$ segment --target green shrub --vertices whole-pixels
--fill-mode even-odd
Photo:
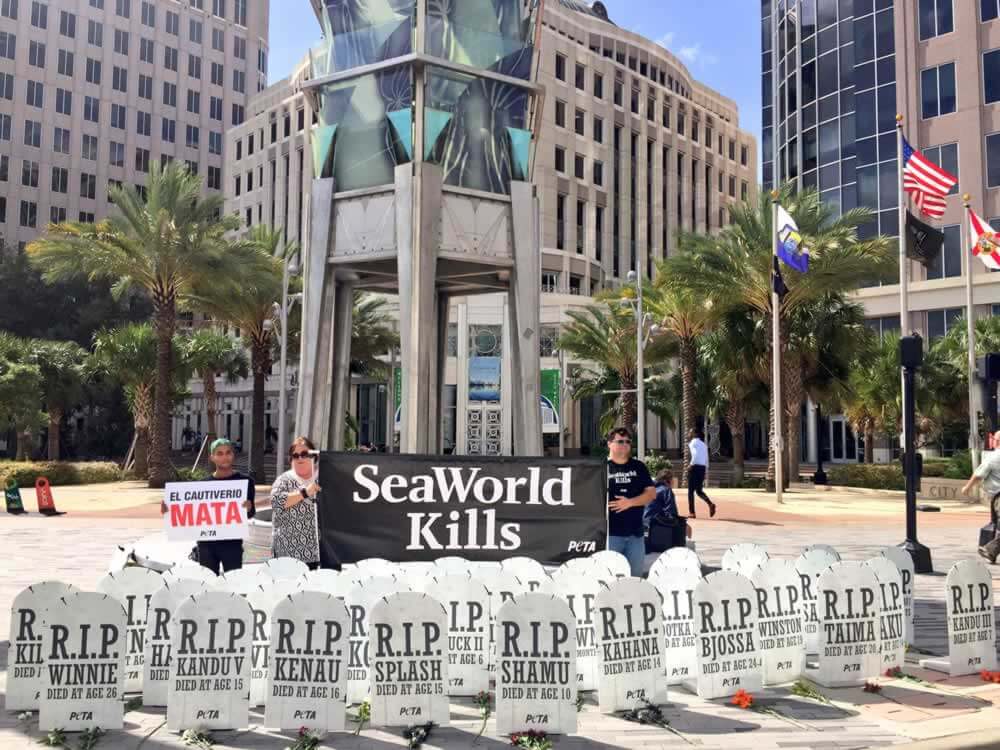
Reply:
[[[893,490],[905,490],[905,483],[901,466],[896,462],[889,464],[851,464],[831,466],[828,470],[828,480],[831,485],[874,489]]]
[[[946,468],[942,476],[951,479],[966,479],[972,474],[973,468],[971,464],[971,454],[967,451],[957,451],[949,460]]]
[[[949,469],[951,462],[949,459],[937,458],[925,458],[923,464],[923,476],[928,477],[945,477],[945,472]]]
[[[123,473],[117,464],[110,462],[26,462],[0,461],[0,484],[5,484],[10,479],[15,480],[20,488],[34,486],[36,479],[41,476],[46,477],[52,486],[62,486],[115,482],[123,480]]]
[[[656,453],[648,453],[645,457],[644,462],[648,469],[650,474],[654,479],[659,472],[664,469],[673,469],[672,462],[664,455]]]
[[[176,481],[198,481],[207,479],[211,476],[207,470],[199,468],[191,469],[185,468],[176,469]]]

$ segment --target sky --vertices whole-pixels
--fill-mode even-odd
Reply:
[[[760,61],[760,3],[750,0],[604,0],[611,19],[619,26],[657,41],[683,60],[696,79],[735,100],[739,108],[741,127],[760,139],[761,110]],[[321,32],[309,0],[272,0],[270,16],[270,62],[269,81],[274,82],[288,75],[310,47],[321,39]]]

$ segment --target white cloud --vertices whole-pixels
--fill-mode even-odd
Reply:
[[[703,50],[700,42],[680,46],[678,49],[674,49],[674,43],[676,39],[676,33],[672,31],[664,34],[656,40],[657,44],[675,53],[687,64],[700,67],[717,64],[719,60],[718,56],[712,53],[707,53]]]
[[[663,47],[668,49],[672,46],[675,36],[674,32],[668,32],[656,41],[656,43]]]

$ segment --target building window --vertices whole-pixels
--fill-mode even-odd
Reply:
[[[585,179],[585,157],[579,154],[575,155],[574,172],[576,179]]]
[[[232,105],[232,118],[231,123],[234,127],[243,123],[245,118],[245,110],[243,105],[235,104]]]
[[[86,82],[96,85],[100,85],[101,81],[101,62],[88,57],[86,68]]]
[[[584,65],[578,63],[575,67],[575,87],[579,90],[584,91],[586,86],[586,69]]]
[[[561,250],[565,249],[565,225],[566,195],[560,193],[557,197],[556,247],[557,249]]]
[[[125,130],[126,126],[126,107],[112,102],[111,109],[111,127]]]
[[[212,46],[213,50],[223,52],[225,51],[225,47],[224,43],[225,35],[224,31],[221,29],[212,28]]]
[[[100,104],[98,99],[94,97],[86,96],[84,102],[84,120],[95,123],[99,123]]]
[[[198,127],[191,125],[186,125],[186,144],[188,148],[199,149],[200,131]]]
[[[927,119],[955,112],[956,108],[956,93],[954,63],[948,63],[943,65],[921,70],[922,118]]]
[[[8,18],[12,20],[17,20],[18,12],[18,0],[2,0],[0,3],[0,16]]]
[[[56,92],[56,112],[67,116],[72,116],[72,94],[70,91],[59,88]]]
[[[565,81],[566,71],[566,57],[557,53],[555,57],[555,75],[558,80]]]
[[[656,98],[650,97],[647,101],[647,120],[651,122],[655,122]]]
[[[962,269],[961,230],[959,225],[949,225],[941,228],[945,238],[944,245],[927,270],[927,279],[936,279],[958,277],[962,275]]]
[[[11,117],[12,116],[0,113],[0,140],[7,141],[11,140]]]
[[[984,22],[1000,17],[1000,0],[981,0],[981,20]]]
[[[603,253],[604,212],[604,208],[598,204],[595,208],[595,260],[601,261]]]
[[[585,225],[586,215],[586,202],[581,200],[577,200],[576,215],[576,253],[582,255],[585,251],[585,247],[586,229]]]
[[[246,17],[247,15],[247,0],[234,0],[234,19],[236,24],[246,27],[247,23]]]
[[[113,89],[123,93],[127,93],[128,87],[127,83],[128,77],[127,70],[117,66],[113,66]]]
[[[210,80],[212,84],[220,87],[224,86],[224,66],[220,63],[212,62],[210,72]]]
[[[84,173],[81,173],[80,178],[80,197],[91,199],[96,199],[96,175]]]
[[[944,309],[930,310],[927,313],[928,327],[927,332],[929,341],[933,341],[945,335],[950,329],[963,315],[964,309],[960,307]]]
[[[565,114],[566,106],[565,102],[556,100],[555,105],[555,124],[559,127],[565,127]]]
[[[54,131],[53,148],[54,152],[58,153],[69,154],[69,143],[70,131],[64,128],[56,127]]]
[[[75,14],[64,11],[60,11],[60,34],[69,38],[75,38],[75,24],[76,18]]]
[[[246,87],[246,75],[244,71],[234,70],[233,73],[233,89],[239,93],[245,93]]]
[[[178,50],[175,48],[167,46],[164,53],[164,66],[168,69],[175,72],[178,70]]]
[[[112,141],[110,142],[109,155],[111,166],[120,167],[125,167],[125,146],[124,144]]]
[[[166,11],[166,32],[175,36],[179,36],[179,15],[171,11]]]
[[[246,39],[241,37],[234,37],[234,58],[246,61]]]
[[[958,143],[953,143],[935,147],[927,148],[922,151],[923,155],[932,162],[959,179]],[[957,183],[952,188],[949,194],[957,194],[959,191],[959,184]]]
[[[141,8],[141,20],[142,24],[155,29],[156,21],[156,9],[154,3],[143,1]]]
[[[555,149],[554,163],[556,172],[565,173],[565,149],[557,146]]]
[[[919,20],[920,40],[926,40],[953,31],[953,0],[919,0]]]
[[[39,179],[39,166],[37,162],[25,160],[22,163],[22,186],[27,187],[37,188]]]
[[[576,134],[581,136],[585,135],[585,115],[584,111],[580,109],[575,109],[575,117],[574,126]]]
[[[26,86],[26,105],[41,108],[44,106],[44,85],[40,82],[29,80]]]
[[[73,77],[74,61],[74,57],[73,53],[66,50],[60,49],[58,56],[58,74],[69,77]]]
[[[164,142],[175,143],[176,141],[176,121],[172,119],[163,118],[161,122],[161,137]]]
[[[192,54],[189,54],[188,76],[195,79],[200,80],[201,78],[201,65],[202,61],[201,58]]]
[[[138,93],[139,97],[149,100],[152,100],[152,93],[153,81],[152,77],[139,74],[138,83]]]
[[[593,95],[599,99],[603,99],[603,75],[594,72],[594,82]]]
[[[865,325],[881,339],[888,335],[894,334],[898,336],[900,329],[900,315],[893,315],[874,318],[869,318],[865,320]]]
[[[97,161],[98,157],[98,137],[84,134],[82,141],[82,159]]]
[[[150,151],[148,149],[137,147],[135,154],[135,169],[140,172],[146,173],[149,172]]]
[[[103,24],[93,20],[88,20],[88,43],[93,46],[99,47],[103,47]]]
[[[0,224],[5,224],[7,220],[6,214],[7,206],[7,201],[6,197],[0,196]]]
[[[14,60],[16,55],[16,34],[5,32],[0,32],[0,57],[4,57],[9,59]]]
[[[641,92],[638,88],[633,88],[631,92],[631,96],[630,107],[633,114],[639,114],[639,100]]]
[[[685,130],[686,120],[684,112],[678,112],[677,121],[677,125],[676,130],[678,135],[685,136]]]
[[[65,168],[52,166],[51,181],[51,188],[53,192],[66,194],[68,191],[68,170]]]
[[[34,202],[21,200],[20,205],[20,212],[19,223],[21,227],[32,228],[36,228],[37,224],[37,204]]]
[[[623,106],[623,93],[624,87],[622,82],[617,80],[614,82],[613,93],[613,103],[617,106]]]
[[[116,15],[125,18],[130,18],[131,0],[116,0]]]
[[[203,33],[203,26],[201,22],[194,19],[190,19],[189,24],[189,38],[191,42],[199,45],[202,43]]]
[[[151,113],[139,111],[137,114],[137,131],[139,135],[147,136],[151,136]]]
[[[13,100],[14,90],[14,82],[13,75],[4,73],[0,75],[0,97],[11,101]]]
[[[212,12],[214,16],[225,19],[226,15],[226,4],[225,0],[213,0],[213,8]]]
[[[66,208],[53,205],[54,206],[50,206],[50,223],[58,224],[61,223],[65,223],[67,219],[67,213]]]
[[[26,120],[24,132],[24,145],[39,148],[41,147],[41,123],[36,121]]]
[[[665,103],[662,109],[662,124],[665,129],[670,129],[671,125],[671,110],[669,106]]]
[[[593,166],[593,181],[596,186],[603,186],[603,162],[595,160]]]
[[[115,29],[114,34],[114,51],[115,53],[127,56],[129,53],[129,33],[126,31]]]
[[[221,122],[223,119],[223,99],[216,97],[210,97],[210,118]]]
[[[34,41],[30,41],[29,48],[29,65],[36,67],[43,68],[45,67],[45,44]]]
[[[749,189],[747,181],[741,181],[741,200],[745,202],[748,198],[748,191]]]
[[[172,107],[176,107],[176,85],[168,82],[164,82],[163,89],[163,104]]]
[[[554,293],[559,291],[559,272],[547,272],[543,271],[541,277],[541,286],[542,292]]]
[[[200,114],[200,96],[199,92],[189,89],[187,90],[187,111],[194,114]]]
[[[987,52],[983,54],[983,64],[984,86],[985,103],[990,104],[1000,101],[1000,49]]]
[[[207,172],[207,186],[209,189],[220,190],[221,188],[222,172],[221,168],[213,166],[209,166]]]

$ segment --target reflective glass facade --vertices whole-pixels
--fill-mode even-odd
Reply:
[[[864,205],[876,212],[878,218],[863,229],[863,234],[897,234],[896,95],[894,0],[762,0],[763,177],[765,186],[794,179],[801,187],[817,187],[826,202],[841,211]]]
[[[417,159],[442,165],[446,185],[496,193],[508,193],[510,180],[529,180],[531,137],[528,124],[533,56],[534,12],[523,13],[521,0],[327,0],[323,20],[324,42],[313,51],[313,86],[319,89],[319,122],[313,136],[314,156],[319,176],[335,178],[338,192],[391,184],[395,166]],[[449,67],[449,63],[525,81],[522,85]],[[441,65],[413,65],[413,53],[440,59]],[[425,49],[416,48],[418,18],[423,18]],[[423,143],[414,143],[416,116],[422,118]],[[423,110],[417,114],[416,87],[423,86]],[[356,77],[350,71],[365,67]]]

